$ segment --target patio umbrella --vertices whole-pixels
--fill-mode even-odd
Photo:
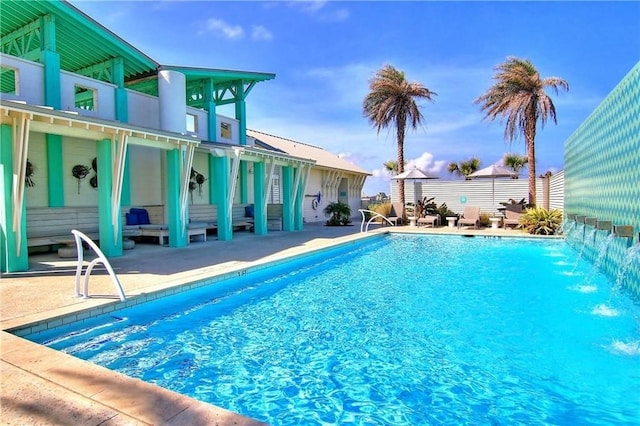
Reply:
[[[414,207],[416,203],[415,196],[415,181],[417,180],[436,179],[440,178],[437,176],[431,175],[421,170],[416,167],[413,168],[397,175],[392,177],[392,179],[397,180],[402,180],[406,181],[410,180],[414,181]]]
[[[495,178],[506,177],[513,177],[518,175],[514,171],[505,167],[496,165],[491,165],[491,166],[481,169],[467,176],[470,178],[492,178],[492,207],[496,208],[495,207]]]

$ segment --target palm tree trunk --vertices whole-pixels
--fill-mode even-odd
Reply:
[[[403,119],[398,119],[397,126],[397,142],[398,172],[399,174],[404,172],[404,149],[405,123]],[[404,180],[399,180],[398,184],[400,199],[400,201],[404,207],[405,205],[405,184]]]
[[[535,206],[537,202],[536,179],[535,147],[536,124],[537,118],[533,118],[528,121],[526,130],[525,131],[525,136],[527,148],[527,154],[529,173],[528,180],[529,204]]]

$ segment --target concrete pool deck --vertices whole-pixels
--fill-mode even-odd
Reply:
[[[60,259],[55,253],[30,256],[30,272],[3,275],[0,284],[0,387],[0,423],[4,425],[48,424],[100,425],[174,424],[205,425],[257,425],[262,423],[83,361],[18,337],[6,331],[37,322],[47,321],[71,315],[82,319],[88,311],[118,302],[113,284],[103,268],[93,271],[89,288],[92,299],[75,298],[74,290],[76,259]],[[121,257],[109,259],[129,299],[143,297],[147,294],[220,274],[224,274],[333,245],[362,238],[359,222],[347,227],[327,227],[321,224],[307,224],[302,232],[272,232],[265,236],[256,236],[248,232],[236,232],[232,241],[219,241],[214,238],[178,249],[151,244],[138,244]],[[479,230],[442,227],[434,228],[404,226],[380,228],[376,225],[370,233],[391,232],[497,236],[531,236],[520,231],[488,228]]]

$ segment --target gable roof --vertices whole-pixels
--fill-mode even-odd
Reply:
[[[287,153],[296,157],[304,158],[316,161],[315,167],[320,168],[341,170],[363,175],[370,175],[372,174],[351,163],[319,147],[254,130],[247,129],[247,135],[252,138],[256,139],[256,144],[262,143]]]

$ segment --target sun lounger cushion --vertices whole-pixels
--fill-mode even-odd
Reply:
[[[249,205],[245,206],[245,217],[250,218],[254,218],[254,205]]]
[[[131,208],[129,213],[126,214],[127,225],[146,225],[151,224],[149,214],[147,210],[142,208]]]

